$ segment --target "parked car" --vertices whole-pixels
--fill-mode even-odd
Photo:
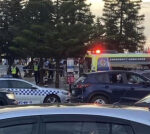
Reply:
[[[10,134],[8,133],[15,134],[149,134],[150,130],[150,113],[148,108],[130,107],[115,107],[112,105],[105,106],[95,105],[75,105],[69,104],[71,105],[50,105],[52,106],[46,105],[31,105],[22,107],[8,107],[0,109],[0,133],[3,134]]]
[[[3,88],[14,93],[19,104],[33,104],[50,103],[64,103],[68,101],[68,92],[66,90],[60,89],[50,88],[40,87],[36,85],[22,79],[8,78],[0,78],[0,88]]]
[[[126,102],[134,101],[135,102],[150,93],[150,79],[147,78],[137,73],[125,71],[102,71],[104,72],[99,72],[84,74],[76,81],[72,87],[71,100],[72,102],[76,102],[95,103],[99,103],[103,104],[108,103],[113,103],[121,101],[123,98],[127,101]]]
[[[17,105],[18,103],[15,98],[15,97],[14,93],[8,91],[4,89],[0,89],[0,106],[9,105]]]

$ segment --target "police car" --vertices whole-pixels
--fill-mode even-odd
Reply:
[[[22,79],[6,78],[0,78],[0,88],[3,88],[9,90],[7,91],[12,91],[14,93],[19,104],[33,104],[50,103],[63,103],[67,102],[68,98],[68,92],[64,90],[52,88],[48,88],[40,87],[36,85]]]

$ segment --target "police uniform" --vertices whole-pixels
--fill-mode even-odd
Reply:
[[[19,78],[18,74],[19,72],[18,66],[17,68],[16,66],[11,68],[11,73],[14,78]]]

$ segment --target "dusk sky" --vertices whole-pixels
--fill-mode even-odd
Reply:
[[[143,0],[143,2],[141,6],[141,13],[145,15],[145,20],[143,24],[145,27],[145,34],[147,41],[145,46],[148,47],[150,47],[150,0]],[[98,16],[102,16],[102,12],[104,4],[102,1],[103,0],[88,0],[88,2],[92,4],[91,9],[94,15]]]

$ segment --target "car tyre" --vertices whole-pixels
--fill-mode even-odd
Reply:
[[[50,103],[51,104],[56,103],[60,103],[61,102],[59,97],[55,95],[49,95],[44,99],[44,103]]]
[[[91,100],[90,102],[92,103],[99,104],[108,104],[108,99],[106,97],[102,96],[98,95],[100,96],[94,96]]]

